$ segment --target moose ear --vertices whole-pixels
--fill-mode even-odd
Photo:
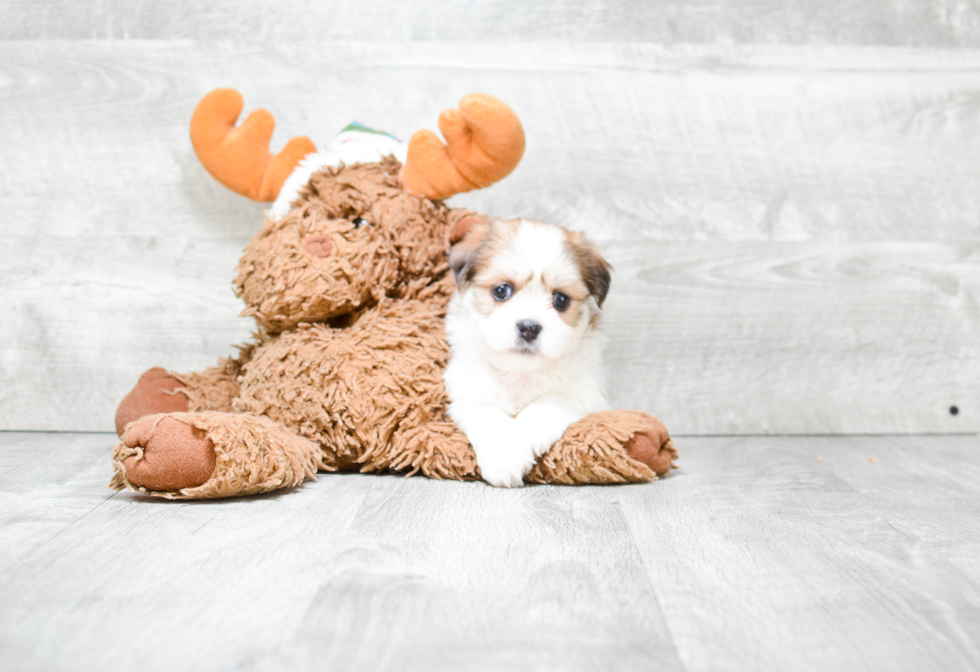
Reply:
[[[453,271],[457,286],[460,287],[471,280],[476,269],[476,263],[490,227],[488,219],[484,216],[478,215],[466,215],[458,220],[450,230],[449,239],[452,246],[450,250],[450,266]]]

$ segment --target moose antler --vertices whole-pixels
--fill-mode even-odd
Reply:
[[[525,140],[523,128],[517,115],[504,102],[485,94],[468,94],[461,99],[458,110],[446,109],[439,117],[439,127],[446,140],[445,146],[435,134],[427,130],[418,131],[410,138],[406,161],[401,174],[402,186],[411,193],[434,199],[444,199],[454,194],[486,187],[508,175],[517,166],[524,152]]]
[[[216,180],[233,191],[257,201],[270,201],[275,199],[283,183],[304,156],[317,150],[309,138],[301,136],[290,139],[282,151],[273,156],[269,150],[269,145],[275,125],[274,117],[265,109],[254,110],[240,126],[235,126],[244,104],[241,94],[231,88],[215,89],[201,100],[192,117],[190,128],[191,140],[200,162]]]

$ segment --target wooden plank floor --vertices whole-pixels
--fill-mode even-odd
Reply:
[[[328,475],[289,492],[237,500],[178,503],[107,491],[111,434],[0,433],[0,670],[99,670],[137,667],[147,670],[467,669],[864,670],[973,670],[980,666],[980,443],[977,436],[680,438],[681,468],[659,483],[621,487],[533,487],[510,492],[485,486],[380,476]]]

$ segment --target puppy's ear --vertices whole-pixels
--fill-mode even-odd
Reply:
[[[450,225],[448,235],[448,241],[450,245],[454,245],[459,242],[465,237],[467,233],[475,227],[487,223],[487,217],[468,210],[452,210],[449,214],[449,221]]]
[[[475,263],[489,230],[489,224],[486,216],[476,215],[468,215],[459,219],[451,228],[449,239],[452,245],[450,252],[450,265],[455,277],[457,287],[462,287],[465,283],[470,281],[475,270]]]
[[[601,255],[595,247],[579,233],[569,233],[568,240],[580,270],[581,275],[588,290],[601,308],[611,285],[610,265]]]

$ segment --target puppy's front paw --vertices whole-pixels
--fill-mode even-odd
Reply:
[[[464,408],[450,407],[450,414],[458,426],[463,430],[473,447],[482,478],[491,485],[499,487],[520,487],[523,483],[523,477],[534,466],[536,457],[533,447],[522,433],[516,420],[497,408],[489,405],[478,405]]]
[[[516,421],[521,434],[531,447],[535,457],[539,457],[548,451],[562,436],[569,425],[579,419],[576,415],[556,403],[547,401],[538,401],[528,406],[518,414]]]
[[[528,446],[498,445],[482,450],[477,450],[477,462],[483,479],[488,483],[496,487],[522,487],[524,475],[529,472],[535,462],[533,451]]]

